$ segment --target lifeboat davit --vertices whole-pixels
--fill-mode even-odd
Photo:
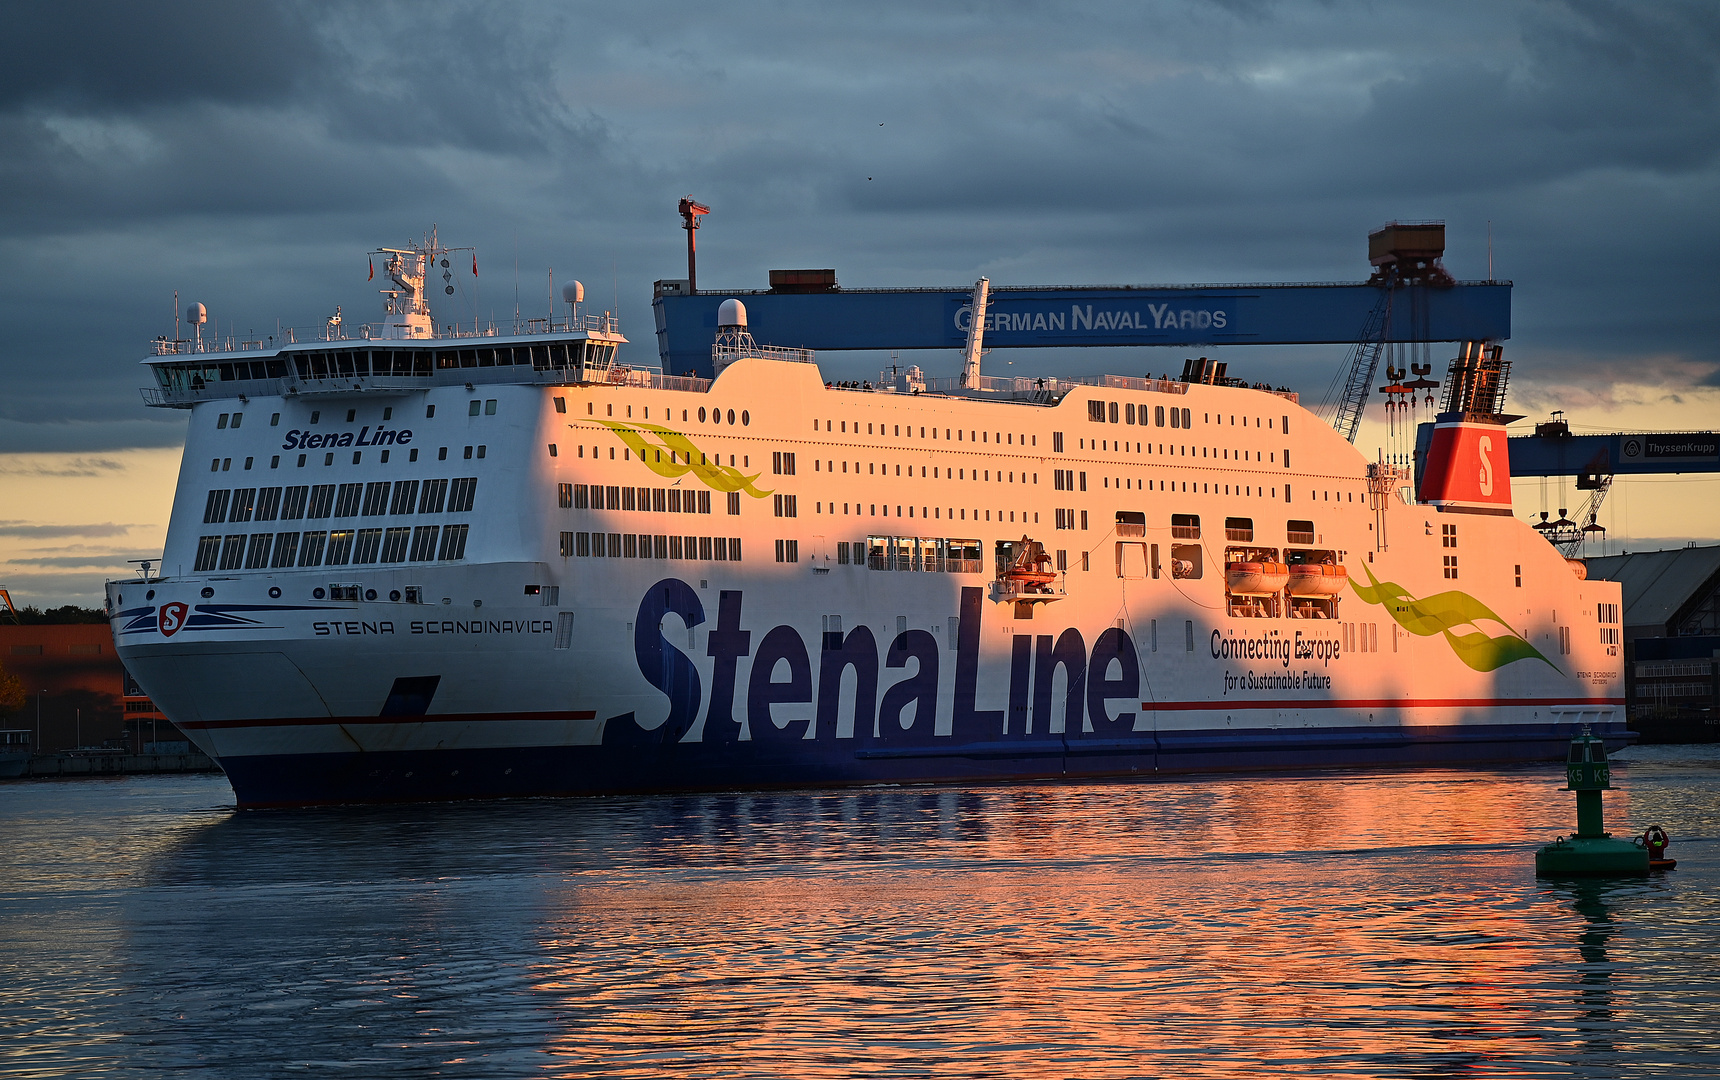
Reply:
[[[1295,596],[1329,596],[1341,594],[1348,580],[1347,571],[1344,566],[1324,564],[1297,564],[1289,567],[1289,582],[1291,594]]]
[[[1281,591],[1289,580],[1290,568],[1283,563],[1250,561],[1229,563],[1226,569],[1227,588],[1232,594],[1249,595],[1270,595]]]

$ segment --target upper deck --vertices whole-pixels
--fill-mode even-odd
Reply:
[[[225,348],[202,348],[195,342],[156,340],[155,356],[142,361],[152,369],[155,385],[141,391],[148,406],[187,409],[201,401],[253,396],[408,392],[452,384],[621,382],[633,384],[643,379],[708,384],[709,380],[681,379],[618,367],[614,362],[617,346],[626,342],[613,315],[574,315],[565,320],[541,320],[506,334],[496,327],[419,339],[391,339],[364,335],[348,338],[331,329],[305,342],[288,330],[286,344],[265,346],[260,342],[227,342]]]
[[[432,230],[424,244],[373,252],[387,256],[384,320],[348,328],[339,313],[312,330],[286,328],[267,340],[205,339],[201,328],[208,315],[200,303],[189,308],[194,339],[158,337],[147,360],[155,384],[140,391],[149,407],[188,409],[203,401],[260,397],[397,395],[456,385],[612,385],[702,393],[710,391],[713,379],[664,373],[655,367],[616,364],[617,347],[627,342],[613,313],[582,314],[583,288],[577,281],[564,285],[565,317],[518,320],[509,328],[478,322],[437,325],[424,294],[425,276],[452,249],[441,247]],[[957,379],[925,379],[918,368],[880,376],[879,383],[825,383],[829,389],[973,398],[1001,403],[1054,405],[1075,387],[1091,385],[1184,394],[1188,381],[1107,375],[1081,378],[988,377],[978,374],[980,326],[970,326],[969,370]],[[733,299],[722,306],[733,324],[721,324],[711,348],[711,370],[718,372],[743,357],[815,365],[813,350],[760,345],[746,331],[746,307]],[[1219,364],[1216,380],[1210,372],[1193,379],[1242,387],[1241,380],[1225,379]],[[1296,400],[1294,392],[1256,383],[1253,388]]]

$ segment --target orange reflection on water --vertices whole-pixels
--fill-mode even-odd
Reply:
[[[653,833],[653,850],[622,881],[569,876],[554,895],[531,985],[554,1015],[553,1071],[633,1075],[837,1076],[885,1074],[1123,1077],[1185,1072],[1237,1077],[1282,1072],[1357,1074],[1467,1071],[1506,1076],[1553,1062],[1548,1013],[1579,1023],[1569,973],[1577,954],[1560,908],[1535,889],[1526,840],[1569,830],[1570,805],[1543,770],[1501,774],[1440,771],[1370,776],[1263,777],[1095,786],[728,796],[679,801],[675,828]]]

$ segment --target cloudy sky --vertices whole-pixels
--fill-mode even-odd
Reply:
[[[590,299],[619,309],[637,361],[652,362],[650,281],[685,274],[675,200],[690,192],[715,209],[700,234],[702,287],[762,288],[769,267],[834,266],[845,286],[1078,283],[1363,279],[1366,231],[1391,218],[1446,218],[1449,268],[1459,277],[1486,277],[1490,226],[1495,276],[1514,280],[1515,404],[1524,412],[1566,408],[1582,430],[1720,426],[1720,33],[1720,5],[1697,2],[1274,3],[1270,2],[631,5],[367,3],[58,3],[10,11],[8,63],[0,71],[0,346],[0,586],[31,602],[97,601],[101,579],[160,546],[185,415],[141,408],[138,365],[152,336],[172,332],[173,296],[206,302],[223,332],[317,325],[339,305],[353,319],[377,317],[363,252],[439,228],[444,241],[478,247],[480,312],[512,313],[516,263],[523,307],[544,306],[546,274],[584,279]],[[1622,484],[1602,521],[1636,545],[1720,536],[1720,484],[1688,478]],[[1317,400],[1345,357],[1335,348],[1231,353],[1232,372],[1289,384]],[[1046,359],[1060,370],[1166,370],[1175,360],[1094,350]],[[836,377],[877,370],[870,357],[832,358]],[[1535,509],[1539,490],[1520,487],[1520,508]]]

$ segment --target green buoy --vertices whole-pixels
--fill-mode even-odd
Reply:
[[[1581,733],[1572,739],[1567,764],[1567,789],[1576,792],[1578,821],[1576,833],[1538,849],[1535,862],[1537,876],[1647,876],[1651,870],[1647,847],[1635,842],[1615,839],[1602,828],[1602,791],[1610,789],[1610,773],[1603,741],[1591,734],[1586,725]]]

